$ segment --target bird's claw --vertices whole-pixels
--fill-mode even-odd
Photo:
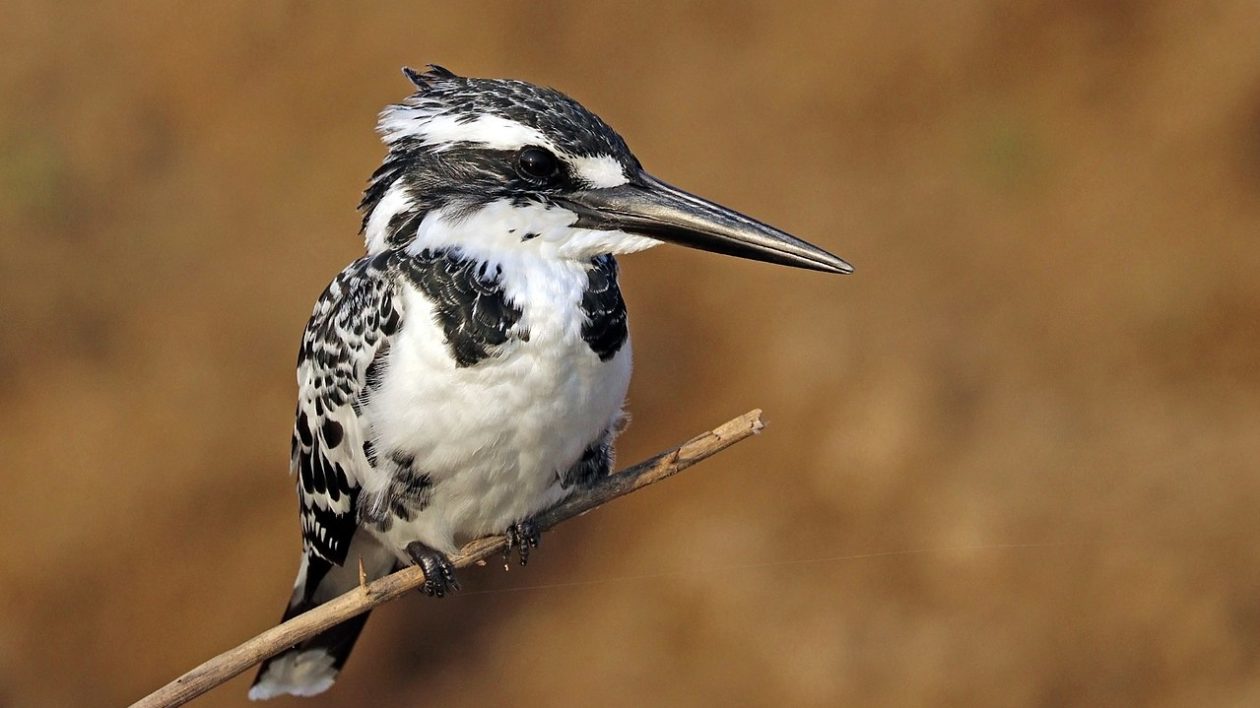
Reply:
[[[425,576],[425,582],[420,590],[428,596],[440,598],[459,589],[459,584],[455,576],[455,569],[445,554],[417,541],[407,545],[407,552],[416,564],[421,567]]]
[[[521,566],[526,566],[531,549],[540,547],[541,533],[532,519],[526,519],[510,526],[505,533],[507,541],[504,550],[505,569],[510,561],[512,552],[515,548],[519,556]]]

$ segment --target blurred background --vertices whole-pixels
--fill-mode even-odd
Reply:
[[[550,532],[529,568],[465,570],[463,595],[439,602],[416,595],[377,610],[338,685],[305,705],[1260,705],[1260,129],[1260,6],[1253,2],[954,2],[331,4],[309,2],[129,3],[123,8],[5,0],[0,28],[0,436],[0,705],[122,705],[277,621],[292,582],[300,539],[287,463],[297,342],[317,293],[361,248],[355,202],[384,151],[373,132],[376,111],[410,91],[398,67],[436,62],[468,75],[522,78],[561,88],[607,118],[656,175],[788,229],[853,261],[858,274],[840,279],[666,247],[622,259],[638,364],[619,459],[627,464],[757,406],[770,422],[765,432],[680,477]],[[247,675],[200,699],[199,706],[243,705]]]

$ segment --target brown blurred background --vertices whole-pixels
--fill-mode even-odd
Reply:
[[[791,230],[852,260],[859,272],[845,280],[669,248],[622,259],[638,362],[619,459],[628,463],[757,405],[767,410],[767,432],[682,476],[552,532],[528,569],[465,571],[463,596],[439,602],[415,596],[378,610],[335,690],[304,705],[1260,705],[1260,64],[1260,6],[1253,2],[659,3],[372,4],[135,2],[121,8],[5,0],[0,25],[0,461],[0,705],[121,705],[276,621],[297,563],[298,529],[287,461],[296,345],[315,295],[362,248],[354,204],[383,151],[372,130],[376,111],[409,91],[398,67],[438,62],[464,74],[523,78],[563,88],[612,122],[655,174]],[[248,680],[242,676],[199,701],[203,706],[241,706]]]

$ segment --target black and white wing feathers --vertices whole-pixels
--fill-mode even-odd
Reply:
[[[341,272],[319,298],[305,331],[297,368],[299,395],[292,447],[291,470],[296,475],[305,553],[336,565],[343,564],[356,528],[356,507],[363,475],[372,466],[369,432],[359,416],[359,406],[378,362],[387,354],[391,336],[398,330],[402,315],[391,277],[392,257],[389,253],[360,259]]]

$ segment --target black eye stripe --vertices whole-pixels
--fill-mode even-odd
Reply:
[[[459,141],[438,145],[429,145],[416,140],[404,140],[394,145],[381,168],[374,175],[359,207],[364,212],[363,229],[387,192],[396,186],[404,190],[412,204],[405,218],[401,215],[390,224],[387,232],[401,239],[415,234],[414,229],[425,214],[437,209],[449,208],[461,214],[496,200],[531,200],[545,194],[573,188],[578,184],[567,162],[544,148],[537,147],[555,161],[554,171],[549,177],[539,178],[525,173],[520,166],[521,152],[534,146],[512,149],[495,148],[473,141]]]

